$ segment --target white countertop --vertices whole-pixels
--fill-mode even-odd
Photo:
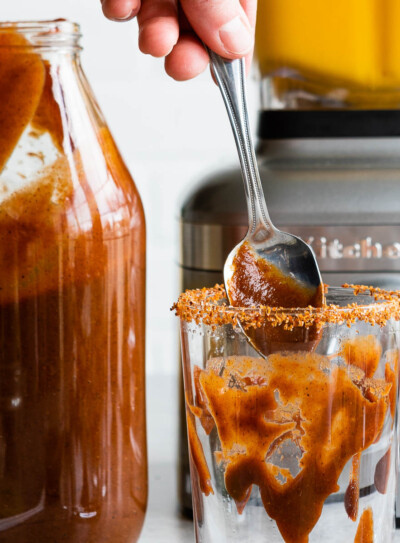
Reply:
[[[149,477],[150,489],[148,509],[144,527],[138,543],[194,543],[195,540],[192,521],[184,518],[178,511],[177,492],[177,481],[176,468],[171,464],[158,464],[154,466],[150,466]]]

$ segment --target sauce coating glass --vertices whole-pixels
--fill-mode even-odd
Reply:
[[[361,288],[331,288],[327,294],[327,305],[322,308],[303,308],[295,310],[263,308],[232,308],[225,304],[223,287],[185,292],[174,307],[181,320],[182,353],[196,537],[197,543],[215,543],[247,541],[277,543],[389,543],[394,536],[394,505],[397,468],[397,394],[399,351],[399,294]],[[261,358],[246,339],[239,325],[246,327],[255,327],[269,335],[268,327],[275,329],[274,349],[266,359]],[[288,341],[289,332],[293,331],[293,342]],[[279,330],[283,341],[279,344]]]
[[[79,27],[64,20],[46,22],[0,23],[0,441],[0,543],[132,543],[137,540],[144,519],[147,497],[147,467],[145,426],[144,365],[145,225],[141,199],[102,117],[79,63]]]

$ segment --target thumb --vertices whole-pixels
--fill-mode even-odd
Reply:
[[[234,58],[241,57],[251,52],[254,42],[254,29],[249,20],[243,8],[238,0],[181,0],[181,5],[186,16],[193,29],[199,37],[204,43],[218,54],[226,58]]]

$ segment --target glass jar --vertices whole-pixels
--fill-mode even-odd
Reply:
[[[79,26],[63,20],[48,22],[1,23],[0,28],[0,442],[0,543],[132,543],[138,538],[144,518],[147,498],[144,361],[145,305],[145,221],[139,194],[120,156],[80,66]]]
[[[400,101],[400,5],[396,0],[304,0],[300,3],[296,0],[259,0],[256,39],[256,54],[263,82],[263,97],[264,107],[299,109],[308,109],[332,107],[343,107],[375,109],[398,108]]]

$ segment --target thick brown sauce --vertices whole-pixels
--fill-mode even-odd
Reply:
[[[15,148],[23,132],[33,118],[41,99],[45,78],[45,66],[40,57],[32,53],[24,37],[12,32],[1,31],[0,36],[0,166],[1,171]]]
[[[346,490],[344,499],[344,503],[345,509],[350,519],[355,522],[357,520],[359,507],[359,496],[360,486],[359,482],[360,474],[360,470],[361,452],[353,456],[349,484]]]
[[[234,270],[229,284],[229,289],[231,300],[234,306],[247,307],[262,305],[273,307],[279,307],[292,308],[312,306],[318,307],[322,306],[323,296],[322,289],[316,291],[305,287],[289,276],[285,275],[275,266],[260,258],[256,258],[249,245],[246,241],[241,246],[234,258],[232,265]]]
[[[249,498],[253,484],[258,485],[266,513],[274,519],[286,543],[307,543],[309,534],[319,519],[326,497],[339,490],[337,481],[348,461],[354,458],[352,476],[354,487],[350,491],[346,510],[353,519],[357,517],[359,455],[380,436],[388,410],[391,385],[384,380],[369,377],[357,366],[343,366],[332,364],[328,358],[311,353],[277,353],[269,356],[267,360],[238,357],[209,360],[205,369],[196,368],[194,373],[196,396],[189,417],[198,417],[208,434],[212,430],[211,418],[217,429],[222,449],[216,454],[216,460],[225,467],[225,487],[236,503],[239,513],[243,511]],[[299,473],[292,473],[289,468],[278,464],[273,458],[279,457],[282,445],[290,441],[297,447],[299,454]],[[369,370],[376,366],[375,355],[368,349],[378,352],[377,346],[368,336],[364,348],[360,337],[360,349],[366,348]],[[365,534],[355,541],[369,542]],[[367,533],[363,527],[358,531]]]
[[[364,510],[360,519],[357,531],[355,538],[354,543],[374,543],[373,513],[371,507]]]
[[[80,104],[80,139],[88,131],[92,150],[102,159],[95,170],[84,149],[75,148],[64,155],[63,142],[73,136],[63,132],[60,106],[53,95],[58,68],[43,62],[22,36],[12,31],[0,31],[0,173],[27,127],[36,133],[48,131],[60,154],[58,160],[24,188],[6,198],[0,206],[0,543],[130,543],[137,540],[144,518],[147,494],[144,379],[144,290],[145,234],[143,210],[135,187],[106,128],[84,118],[85,99],[75,96]],[[73,123],[76,113],[69,111],[69,123]]]
[[[199,479],[200,490],[207,496],[214,493],[211,484],[211,478],[208,466],[204,455],[204,451],[195,429],[194,422],[189,412],[187,414],[188,434],[189,446],[189,450],[192,457],[192,461],[194,462]]]
[[[399,358],[399,351],[395,350],[391,350],[386,353],[386,357],[387,361],[385,367],[385,377],[386,381],[392,384],[389,397],[390,401],[390,405],[392,420],[395,418],[396,404],[398,384]]]
[[[388,485],[390,472],[391,462],[391,446],[384,455],[378,462],[375,469],[374,479],[374,483],[377,490],[382,494],[386,494]]]
[[[230,303],[236,307],[256,307],[261,305],[270,307],[301,308],[310,306],[321,307],[324,302],[323,284],[316,290],[307,288],[289,276],[285,275],[273,265],[260,258],[256,258],[248,243],[244,242],[232,262],[233,272],[228,285]],[[270,326],[261,326],[254,329],[245,330],[247,335],[258,350],[266,355],[277,350],[282,350],[295,343],[297,349],[300,344],[303,349],[311,349],[313,343],[318,340],[318,327],[314,326],[310,328],[296,329],[287,332],[281,325],[274,328]]]
[[[382,347],[374,335],[368,335],[370,336],[358,337],[346,341],[342,347],[341,354],[348,365],[360,368],[364,373],[366,378],[372,378],[378,367],[382,352]],[[344,502],[346,511],[350,519],[355,522],[357,520],[359,507],[359,491],[360,487],[359,483],[361,454],[359,453],[353,457],[349,484],[346,490]]]

